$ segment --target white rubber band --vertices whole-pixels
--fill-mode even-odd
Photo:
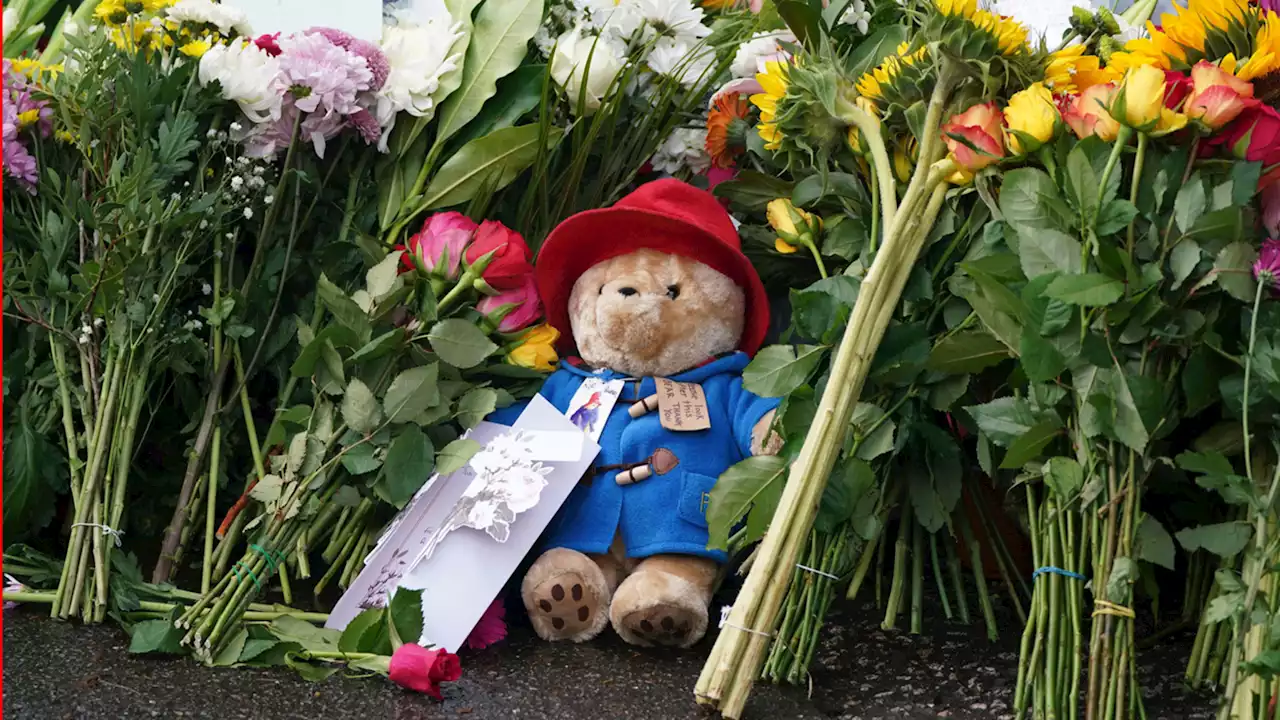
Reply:
[[[721,610],[721,617],[719,625],[720,628],[729,627],[734,629],[768,638],[774,637],[774,633],[769,633],[733,624],[728,622],[728,618],[732,608],[731,606],[724,606]]]
[[[839,576],[817,569],[800,564],[797,563],[796,568],[803,570],[837,581],[841,579]]]
[[[122,543],[121,536],[125,533],[110,527],[104,524],[94,523],[74,523],[71,527],[87,527],[100,528],[103,534],[113,538],[116,547],[121,547]]]

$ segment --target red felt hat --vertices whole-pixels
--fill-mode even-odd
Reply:
[[[610,207],[581,212],[566,219],[550,233],[540,250],[535,265],[535,278],[550,324],[560,332],[565,348],[574,344],[567,304],[576,279],[597,263],[641,249],[651,249],[694,259],[724,274],[745,291],[746,316],[739,350],[753,355],[763,343],[769,323],[769,303],[761,279],[741,249],[740,238],[729,215],[712,194],[675,179],[661,179],[642,186]]]

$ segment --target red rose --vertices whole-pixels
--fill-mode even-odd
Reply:
[[[455,682],[461,677],[461,665],[457,656],[442,649],[426,649],[416,644],[406,643],[395,650],[389,664],[389,678],[394,682],[408,689],[427,694],[438,700],[443,699],[438,685],[442,682]]]
[[[1192,79],[1187,75],[1178,71],[1166,70],[1165,75],[1165,106],[1172,110],[1177,109],[1178,107],[1192,90]]]
[[[489,263],[482,271],[483,280],[490,286],[499,291],[516,289],[523,285],[527,276],[533,271],[530,262],[531,252],[521,236],[497,221],[483,221],[476,232],[474,240],[467,250],[465,257],[468,265],[474,265],[484,256],[492,253]]]
[[[1223,145],[1238,158],[1253,162],[1261,162],[1264,168],[1280,162],[1280,112],[1264,104],[1246,109],[1218,136],[1212,142],[1217,145]],[[1280,178],[1274,170],[1262,178],[1258,187],[1263,188]]]

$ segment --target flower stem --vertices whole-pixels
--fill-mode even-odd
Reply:
[[[1136,208],[1142,179],[1143,169],[1147,146],[1149,141],[1149,134],[1139,132],[1136,156],[1131,184],[1130,201]],[[1136,217],[1128,225],[1126,250],[1129,258],[1133,260],[1134,250]]]

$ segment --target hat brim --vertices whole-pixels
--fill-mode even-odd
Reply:
[[[582,212],[567,219],[554,229],[541,246],[535,264],[535,281],[547,312],[547,321],[561,333],[561,349],[568,350],[575,346],[568,310],[569,297],[578,278],[597,263],[641,249],[649,249],[694,259],[724,274],[744,290],[747,314],[739,349],[753,356],[763,343],[769,324],[769,302],[761,280],[746,255],[696,225],[661,214],[637,208],[612,207]]]

